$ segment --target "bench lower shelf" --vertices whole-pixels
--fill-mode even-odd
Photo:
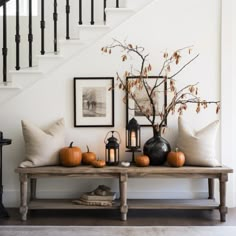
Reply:
[[[219,204],[215,200],[211,199],[154,199],[128,199],[127,203],[130,210],[131,209],[207,209],[219,209]],[[73,203],[73,199],[37,199],[30,201],[29,206],[28,204],[29,209],[120,209],[120,201],[116,200],[112,206],[90,206],[77,204]]]
[[[128,202],[129,209],[218,209],[219,205],[215,200],[211,199],[154,199],[129,199]]]
[[[34,199],[36,200],[31,200],[28,205],[28,208],[31,209],[39,210],[44,209],[119,209],[120,207],[119,201],[114,201],[114,204],[111,206],[93,206],[82,205],[74,203],[72,202],[77,199]]]

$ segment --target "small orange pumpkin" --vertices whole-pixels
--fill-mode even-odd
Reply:
[[[138,155],[140,156],[136,156],[135,159],[135,164],[140,167],[145,167],[149,166],[150,162],[150,160],[148,156],[146,155]]]
[[[106,162],[103,160],[94,160],[91,164],[93,165],[91,166],[98,168],[102,168],[102,167],[106,166]]]
[[[177,150],[179,149],[177,147],[175,151],[173,151],[169,152],[167,157],[167,161],[170,166],[173,167],[180,167],[184,165],[185,161],[185,156],[183,152]]]
[[[89,149],[88,144],[87,147],[87,152],[82,153],[82,163],[86,165],[91,165],[94,160],[96,160],[96,154],[94,152],[90,152]]]
[[[65,147],[60,150],[59,153],[60,162],[63,166],[70,167],[77,166],[81,164],[82,157],[82,153],[80,148],[75,146],[73,148],[73,142],[71,142],[69,146],[70,147]]]

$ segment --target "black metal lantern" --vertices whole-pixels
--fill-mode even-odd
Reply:
[[[140,126],[135,118],[132,118],[129,122],[126,127],[126,148],[129,149],[128,152],[132,152],[133,153],[132,158],[132,162],[134,162],[134,152],[140,152],[140,150],[137,150],[140,148],[141,142]]]
[[[109,131],[111,132],[108,132],[105,138],[104,143],[106,144],[105,149],[105,160],[107,165],[118,165],[119,163],[119,152],[120,136],[118,132],[114,131]],[[117,133],[119,137],[119,140],[115,137],[114,136],[115,133]],[[109,134],[110,133],[113,135],[107,139],[107,137]]]

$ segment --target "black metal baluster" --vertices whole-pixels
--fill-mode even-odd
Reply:
[[[44,33],[45,29],[45,25],[44,10],[44,0],[41,0],[41,19],[40,23],[41,33],[41,55],[44,55],[45,53],[45,43],[44,45],[45,39],[45,33],[44,35],[45,31]]]
[[[8,51],[7,46],[7,21],[6,12],[7,6],[6,8],[6,3],[3,3],[3,46],[2,50],[3,60],[3,81],[4,83],[7,82],[7,55]]]
[[[79,0],[79,25],[82,25],[82,0]]]
[[[119,8],[119,0],[116,0],[116,8]]]
[[[107,0],[104,0],[104,16],[103,14],[104,24],[106,21],[106,14],[105,10],[107,5]]]
[[[90,21],[91,25],[94,25],[94,0],[91,0],[91,23]]]
[[[16,70],[20,70],[20,27],[19,12],[19,0],[16,0],[16,33],[15,37],[16,47]]]
[[[57,0],[54,0],[54,11],[53,15],[54,25],[54,52],[57,52],[57,22],[58,18],[57,9]]]
[[[70,4],[69,0],[66,0],[66,39],[70,39],[69,30],[69,20],[70,8]]]
[[[29,67],[32,67],[32,44],[33,40],[32,27],[32,0],[29,0],[29,26],[28,24],[29,30],[28,36],[29,48]]]

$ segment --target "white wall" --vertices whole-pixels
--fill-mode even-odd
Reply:
[[[72,140],[85,151],[87,143],[91,150],[95,151],[99,157],[104,157],[104,146],[103,141],[107,132],[114,128],[73,128],[73,78],[85,76],[115,76],[116,71],[121,72],[126,68],[120,59],[120,53],[116,51],[109,56],[101,54],[100,47],[112,42],[112,37],[143,46],[150,54],[150,61],[154,68],[153,74],[157,74],[161,64],[161,56],[164,49],[173,50],[194,44],[194,52],[200,53],[200,57],[190,65],[177,77],[181,85],[199,82],[200,93],[204,98],[214,100],[220,99],[221,36],[221,0],[177,0],[159,0],[138,14],[78,56],[73,58],[30,88],[7,102],[1,105],[0,116],[1,129],[6,136],[13,139],[12,145],[4,148],[3,158],[4,194],[4,201],[6,206],[16,206],[19,201],[19,182],[14,170],[24,158],[24,146],[20,123],[22,119],[30,120],[42,127],[46,126],[60,117],[64,117],[66,122],[66,139],[68,143]],[[166,180],[154,179],[148,180],[134,179],[129,182],[129,197],[192,197],[207,196],[206,180],[178,180],[170,179]],[[43,180],[39,182],[40,195],[53,197],[72,196],[77,196],[84,191],[88,191],[102,183],[110,185],[114,190],[118,190],[116,180],[92,180]],[[117,89],[115,93],[115,125],[114,129],[120,132],[122,139],[121,149],[122,159],[130,161],[130,154],[126,153],[124,145],[125,133],[125,106],[122,102],[122,92]],[[191,107],[185,114],[186,119],[190,119],[196,128],[200,128],[220,117],[215,114],[215,107],[213,106],[197,115]],[[177,134],[177,115],[168,117],[168,129],[165,136],[174,148]],[[151,128],[142,128],[142,144],[152,135]],[[220,131],[217,140],[217,158],[221,161]],[[227,162],[227,156],[222,160]]]
[[[222,105],[221,116],[222,124],[221,133],[222,159],[225,164],[234,168],[235,171],[236,164],[234,156],[234,135],[236,128],[235,124],[236,114],[235,104],[234,103],[236,98],[235,95],[235,90],[236,86],[234,77],[235,71],[236,59],[235,55],[236,49],[236,18],[234,13],[236,9],[235,1],[231,0],[222,1],[222,24],[221,57],[222,63],[221,68],[221,97]],[[228,196],[232,197],[230,200],[235,207],[236,200],[235,189],[235,173],[234,175],[230,175],[228,189]]]

